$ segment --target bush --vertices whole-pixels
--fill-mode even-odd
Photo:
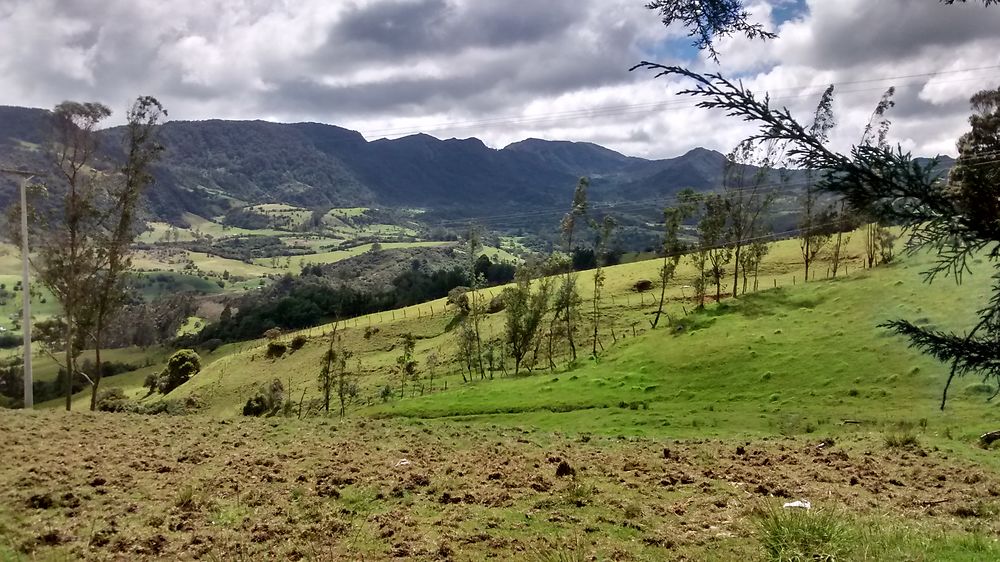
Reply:
[[[200,358],[194,350],[188,349],[183,349],[174,353],[170,358],[165,369],[158,374],[147,375],[144,385],[151,395],[154,391],[162,394],[167,394],[187,381],[201,370]]]
[[[5,332],[0,334],[0,349],[9,349],[19,347],[23,342],[23,337],[7,332]]]
[[[268,358],[274,359],[282,357],[287,350],[287,346],[283,343],[274,341],[268,343],[267,347],[266,356]]]
[[[296,335],[292,340],[290,344],[290,348],[294,351],[301,349],[308,341],[307,337],[303,335]]]
[[[105,412],[120,412],[131,411],[133,406],[128,400],[123,390],[119,388],[109,388],[99,393],[97,401],[97,410]]]
[[[910,432],[903,432],[901,433],[894,433],[886,435],[884,441],[886,448],[919,448],[919,441],[916,435]]]
[[[280,410],[285,402],[283,385],[279,379],[275,378],[268,386],[259,390],[258,393],[247,401],[243,409],[243,415],[257,417],[266,415],[271,417]]]
[[[206,352],[211,353],[223,345],[224,342],[220,339],[216,338],[212,338],[203,342],[200,347]]]
[[[393,394],[393,390],[390,386],[386,385],[380,391],[380,397],[383,402],[387,402],[391,398]]]

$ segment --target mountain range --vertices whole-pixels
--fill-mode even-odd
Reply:
[[[155,171],[156,183],[147,196],[155,217],[178,223],[185,212],[215,217],[234,207],[265,203],[285,203],[308,208],[370,206],[420,208],[441,216],[461,217],[530,208],[567,206],[580,176],[591,177],[591,200],[612,203],[632,202],[666,197],[684,188],[707,190],[722,184],[726,157],[718,152],[698,147],[677,158],[653,160],[627,156],[593,143],[527,139],[496,150],[475,138],[441,140],[425,134],[369,141],[356,131],[319,123],[208,120],[167,122],[160,127],[159,140],[167,148]],[[40,109],[0,106],[0,164],[44,166],[43,147],[49,137],[49,112]],[[120,128],[103,129],[105,151],[112,158],[121,132]],[[9,178],[0,178],[0,204],[13,200],[15,183]]]
[[[704,189],[720,183],[726,158],[720,153],[700,148],[674,159],[652,160],[630,157],[592,143],[527,139],[496,150],[475,138],[441,140],[425,134],[367,141],[360,133],[328,124],[209,120],[168,122],[160,127],[159,140],[167,148],[155,172],[157,183],[148,196],[155,216],[176,221],[185,211],[203,215],[221,214],[233,206],[267,203],[286,203],[309,208],[368,206],[416,207],[451,215],[567,203],[580,176],[592,179],[592,198],[612,202],[665,196],[685,187]],[[42,148],[49,137],[48,111],[0,105],[0,164],[44,166]],[[121,130],[114,128],[103,130],[105,151],[114,151]],[[1,180],[0,203],[12,200],[14,183],[9,178]]]

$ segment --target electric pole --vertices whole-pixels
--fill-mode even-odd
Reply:
[[[27,186],[30,180],[43,174],[37,172],[0,168],[0,173],[15,175],[22,177],[20,188],[21,222],[22,285],[23,309],[22,329],[23,335],[23,374],[24,396],[24,409],[33,409],[33,388],[31,338],[31,318],[30,307],[31,303],[27,217]]]

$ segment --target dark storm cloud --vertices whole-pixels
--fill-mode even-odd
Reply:
[[[996,39],[1000,33],[1000,10],[984,8],[979,2],[950,6],[934,1],[892,0],[834,1],[811,2],[815,24],[810,26],[811,35],[808,48],[788,52],[786,62],[803,63],[818,68],[840,68],[858,66],[859,70],[874,64],[904,60],[916,57],[947,61],[954,47],[965,45],[980,39]]]
[[[371,5],[351,7],[330,30],[324,51],[335,51],[347,45],[361,45],[372,58],[384,57],[413,58],[444,52],[453,52],[476,47],[506,48],[523,44],[535,44],[559,36],[585,15],[584,3],[568,0],[551,0],[543,2],[532,0],[510,0],[502,3],[482,1],[459,5],[442,0],[391,0]]]

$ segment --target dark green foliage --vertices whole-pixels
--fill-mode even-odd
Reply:
[[[139,292],[146,301],[153,301],[165,296],[183,293],[208,294],[215,294],[221,292],[219,287],[214,283],[195,275],[171,272],[156,272],[154,273],[136,273],[130,276],[130,283],[135,290]]]
[[[276,359],[282,357],[288,349],[287,345],[281,342],[272,341],[268,343],[266,352],[265,357],[272,359]]]
[[[9,349],[14,348],[19,346],[23,343],[23,339],[21,336],[13,334],[8,332],[3,332],[5,333],[0,333],[0,349]]]
[[[200,348],[209,353],[213,352],[225,343],[220,339],[215,338],[207,340],[201,343]]]
[[[223,315],[218,322],[208,326],[198,334],[182,337],[177,343],[191,345],[212,340],[237,341],[257,338],[269,329],[276,328],[295,330],[317,325],[337,317],[353,317],[412,305],[447,296],[455,287],[467,284],[467,277],[457,268],[427,273],[417,269],[410,269],[394,279],[392,289],[382,292],[363,292],[349,288],[332,286],[323,279],[312,274],[295,277],[287,275],[265,289],[242,297],[236,314]]]
[[[149,389],[149,394],[156,392],[167,394],[187,381],[201,370],[200,358],[194,350],[188,349],[181,349],[173,354],[169,359],[165,368],[158,374],[150,374],[144,382],[144,386]]]
[[[291,341],[290,346],[291,350],[296,351],[300,349],[308,342],[308,338],[303,335],[296,335]]]
[[[296,248],[286,245],[281,238],[274,236],[248,236],[228,236],[217,239],[211,239],[203,238],[192,241],[179,243],[178,246],[196,252],[201,252],[236,260],[247,261],[260,258],[271,258],[279,256],[307,255],[310,251],[306,248]]]
[[[597,267],[597,259],[594,250],[591,248],[587,248],[575,247],[572,253],[572,267],[574,271],[583,271],[593,269]]]
[[[475,264],[475,274],[482,277],[488,285],[499,285],[506,284],[512,281],[515,277],[516,269],[514,265],[506,262],[492,262],[490,258],[484,254],[479,257]]]
[[[238,208],[228,211],[223,217],[222,224],[235,227],[251,230],[262,230],[268,228],[270,222],[268,216],[248,208]]]
[[[101,366],[101,378],[111,377],[116,375],[133,371],[141,367],[137,365],[124,362],[108,361],[102,361]],[[96,374],[96,366],[92,360],[88,358],[83,361],[79,368],[82,372],[92,377]]]

